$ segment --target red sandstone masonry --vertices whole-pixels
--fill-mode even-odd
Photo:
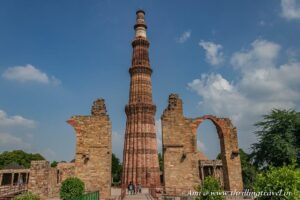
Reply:
[[[75,176],[81,179],[85,184],[85,190],[88,192],[96,191],[100,191],[101,199],[108,198],[111,194],[111,159],[112,155],[111,136],[111,123],[108,116],[106,112],[106,108],[103,99],[99,99],[94,102],[91,112],[93,114],[89,116],[75,116],[71,117],[68,121],[69,124],[74,127],[76,134],[77,141],[76,142],[75,171]]]
[[[171,94],[169,97],[169,103],[161,118],[162,122],[162,134],[164,166],[164,183],[166,188],[184,188],[193,190],[193,186],[197,185],[201,182],[199,169],[200,169],[199,165],[196,145],[197,131],[197,127],[205,120],[211,120],[216,127],[220,141],[224,183],[225,190],[233,190],[242,191],[243,187],[240,158],[238,152],[237,131],[228,118],[220,118],[209,115],[193,119],[189,118],[185,118],[183,114],[182,101],[176,94]]]
[[[127,118],[123,156],[123,167],[122,184],[127,185],[131,182],[138,184],[142,184],[143,187],[156,186],[160,186],[160,179],[157,149],[155,118],[156,107],[153,103],[152,98],[152,88],[151,79],[152,69],[150,68],[148,52],[149,43],[146,37],[146,29],[147,27],[144,20],[144,11],[138,11],[136,24],[135,26],[136,36],[132,44],[133,49],[132,64],[131,68],[129,70],[131,76],[129,102],[125,108]]]

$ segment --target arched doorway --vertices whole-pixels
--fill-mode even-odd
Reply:
[[[163,146],[164,168],[164,183],[165,187],[179,187],[189,189],[187,188],[193,189],[193,187],[201,182],[199,175],[199,165],[197,155],[197,148],[196,144],[197,138],[197,130],[200,124],[205,120],[210,120],[216,127],[220,144],[224,186],[225,190],[230,191],[242,191],[243,187],[241,171],[241,165],[238,150],[237,135],[237,131],[228,118],[220,118],[211,115],[207,115],[193,119],[191,118],[186,118],[183,114],[182,101],[177,94],[171,94],[169,97],[169,103],[167,108],[165,109],[161,118],[162,122],[162,136]]]

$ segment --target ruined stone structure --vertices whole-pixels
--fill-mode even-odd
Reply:
[[[180,188],[193,189],[193,186],[197,185],[201,182],[205,175],[210,175],[204,172],[204,166],[212,166],[211,173],[215,173],[216,178],[217,177],[223,176],[223,182],[225,190],[238,191],[242,191],[243,185],[241,171],[241,167],[237,137],[237,131],[228,118],[220,118],[209,115],[193,119],[184,117],[183,112],[182,101],[177,94],[171,94],[169,97],[168,107],[165,109],[161,118],[162,122],[162,132],[164,167],[164,182],[166,188]],[[222,162],[222,173],[220,173],[220,162],[218,165],[217,161],[211,161],[211,163],[203,161],[204,156],[199,156],[200,151],[197,151],[197,129],[200,124],[207,119],[212,121],[216,127],[218,135],[220,141]]]
[[[97,99],[93,104],[90,116],[74,116],[70,118],[67,122],[75,129],[76,135],[76,144],[75,167],[75,176],[81,179],[85,184],[85,191],[88,192],[100,191],[101,198],[105,198],[110,196],[111,190],[111,161],[112,157],[111,134],[112,130],[111,123],[106,111],[106,107],[103,99]]]
[[[130,86],[129,101],[125,108],[127,119],[125,135],[123,158],[123,168],[122,183],[126,185],[131,181],[136,184],[142,184],[143,187],[156,186],[160,186],[160,179],[158,159],[155,122],[155,117],[156,107],[152,100],[152,87],[151,78],[152,70],[150,66],[148,53],[149,43],[146,36],[146,31],[147,27],[144,19],[145,13],[144,11],[140,10],[136,12],[136,23],[134,27],[135,31],[135,37],[132,43],[133,50],[132,65],[129,70],[131,78]]]
[[[39,161],[32,161],[31,163],[29,180],[28,185],[28,191],[29,191],[36,194],[40,196],[41,200],[43,200],[47,199],[51,197],[58,197],[59,195],[59,190],[61,182],[59,182],[58,177],[59,171],[55,168],[51,168],[49,163],[50,162],[45,160],[41,160]]]
[[[49,162],[44,160],[38,161],[32,161],[30,169],[8,169],[0,170],[0,199],[6,197],[12,197],[16,194],[18,194],[27,190],[34,193],[39,195],[42,200],[54,197],[59,197],[59,191],[61,184],[66,178],[74,176],[75,168],[74,163],[60,163],[55,167],[51,168]]]

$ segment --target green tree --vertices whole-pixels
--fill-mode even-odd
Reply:
[[[160,170],[161,171],[163,171],[163,166],[164,164],[163,159],[163,155],[162,157],[161,153],[158,153],[159,164]]]
[[[56,161],[52,161],[51,166],[52,167],[57,167],[58,162]]]
[[[200,192],[200,197],[195,199],[198,200],[224,200],[225,198],[223,192],[223,190],[219,181],[215,178],[211,176],[207,176],[209,177],[205,177],[202,187],[201,185],[196,186],[195,189],[196,191]]]
[[[120,162],[119,158],[116,157],[114,153],[112,155],[112,170],[111,174],[112,172],[113,181],[115,182],[119,182],[121,179],[122,170],[122,166]]]
[[[257,171],[256,167],[252,164],[251,157],[250,155],[246,153],[241,149],[239,149],[241,164],[242,171],[242,175],[244,187],[246,189],[253,189],[253,185]]]
[[[258,197],[257,199],[262,200],[270,200],[268,199],[277,200],[287,199],[290,200],[298,200],[300,196],[300,169],[295,167],[295,164],[293,164],[288,166],[278,167],[276,168],[271,166],[269,170],[265,172],[263,172],[257,175],[254,185],[254,191],[258,193],[263,191],[264,192],[275,192],[270,196],[266,195]],[[290,191],[290,195],[284,196],[283,197],[284,193],[288,194]]]
[[[0,169],[1,169],[7,165],[11,164],[9,163],[14,163],[14,162],[25,167],[25,168],[29,168],[30,166],[31,161],[36,160],[44,160],[44,157],[37,153],[35,154],[27,153],[21,150],[15,150],[10,152],[6,151],[0,154]]]
[[[252,155],[255,165],[260,168],[265,169],[270,165],[275,166],[282,166],[285,164],[290,164],[294,160],[298,160],[298,164],[299,166],[300,145],[299,141],[300,119],[300,113],[293,110],[285,110],[273,109],[270,114],[264,116],[263,120],[255,124],[259,130],[255,133],[258,137],[258,143],[252,144]]]
[[[33,194],[29,192],[26,193],[22,194],[21,194],[13,198],[13,200],[40,200],[39,196],[35,194]]]
[[[75,177],[70,177],[63,181],[60,190],[60,198],[63,200],[70,200],[80,196],[83,195],[84,191],[84,184],[79,178]]]

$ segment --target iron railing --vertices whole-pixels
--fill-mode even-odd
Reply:
[[[94,192],[88,193],[74,199],[71,200],[100,200],[100,198],[99,191]]]

